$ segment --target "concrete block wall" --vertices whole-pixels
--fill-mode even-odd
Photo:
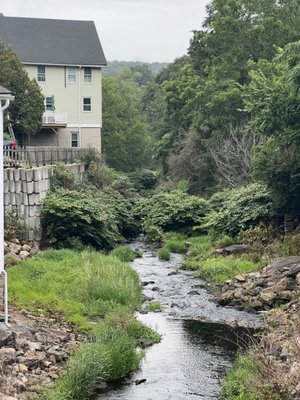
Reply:
[[[30,169],[20,168],[10,168],[4,169],[4,208],[6,218],[10,218],[15,219],[24,226],[23,239],[38,242],[41,240],[41,217],[42,203],[50,189],[50,179],[56,166],[44,166]],[[84,172],[84,164],[71,164],[63,166],[76,174],[82,179]]]

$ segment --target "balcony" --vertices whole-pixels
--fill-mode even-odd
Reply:
[[[42,127],[66,127],[67,125],[67,113],[57,113],[50,111],[46,111],[48,112],[43,113],[42,120]]]

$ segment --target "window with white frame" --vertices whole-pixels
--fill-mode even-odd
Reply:
[[[75,131],[77,132],[71,132],[71,147],[79,147],[79,132]]]
[[[41,65],[37,66],[37,81],[40,82],[45,82],[46,80],[45,66],[44,65]]]
[[[67,67],[67,83],[76,83],[76,68],[74,67]]]
[[[84,81],[85,83],[89,83],[92,82],[92,68],[90,67],[84,67]]]
[[[84,97],[83,100],[83,111],[86,112],[91,112],[92,110],[92,101],[90,97]]]
[[[46,97],[45,100],[45,110],[48,111],[54,111],[54,97],[52,96],[50,97]]]

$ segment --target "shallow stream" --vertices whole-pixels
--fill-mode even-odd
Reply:
[[[145,323],[156,329],[162,336],[161,342],[150,347],[146,351],[146,355],[139,369],[123,380],[113,383],[103,392],[98,394],[97,399],[115,400],[119,399],[128,400],[163,400],[218,399],[220,395],[220,381],[232,363],[238,347],[244,344],[248,336],[252,334],[253,330],[262,326],[262,321],[258,315],[250,314],[231,308],[218,306],[213,295],[209,293],[204,282],[194,277],[191,272],[180,270],[182,262],[182,256],[173,254],[170,261],[160,261],[153,250],[141,243],[134,243],[133,247],[143,252],[143,257],[135,260],[131,265],[139,274],[148,302],[159,301],[163,308],[162,313],[150,312],[146,314],[139,313],[138,318]],[[146,380],[142,383],[135,384],[141,380]]]

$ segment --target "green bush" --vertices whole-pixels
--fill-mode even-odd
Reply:
[[[50,179],[50,186],[52,191],[56,190],[60,188],[71,190],[74,190],[75,188],[78,184],[78,179],[75,173],[68,168],[64,165],[57,165],[54,169],[52,175]]]
[[[180,190],[176,190],[171,192],[161,192],[156,194],[149,198],[140,198],[137,202],[135,210],[137,216],[141,221],[142,227],[146,234],[148,233],[149,227],[158,227],[164,231],[185,231],[189,232],[194,225],[200,223],[209,209],[207,201],[196,196],[191,196]]]
[[[112,250],[110,254],[120,259],[121,261],[126,262],[130,262],[134,260],[136,256],[135,257],[135,253],[133,250],[130,246],[120,246]]]
[[[57,248],[72,247],[74,242],[92,246],[97,249],[111,249],[121,238],[117,223],[118,223],[116,213],[111,203],[108,203],[100,193],[90,193],[86,191],[73,191],[60,189],[55,192],[49,194],[44,201],[42,212],[42,224],[44,233],[49,244]]]
[[[256,225],[260,222],[269,220],[273,217],[275,212],[270,194],[266,187],[260,184],[255,183],[242,188],[227,190],[216,194],[212,196],[209,203],[212,211],[205,216],[203,223],[199,226],[200,230],[213,230],[216,235],[223,235],[236,236],[242,231]]]
[[[170,251],[166,246],[162,248],[161,248],[158,253],[158,257],[160,260],[169,261],[170,259]]]
[[[136,189],[139,190],[146,189],[144,190],[154,189],[157,184],[158,180],[157,172],[145,169],[140,169],[130,174],[130,177]]]

